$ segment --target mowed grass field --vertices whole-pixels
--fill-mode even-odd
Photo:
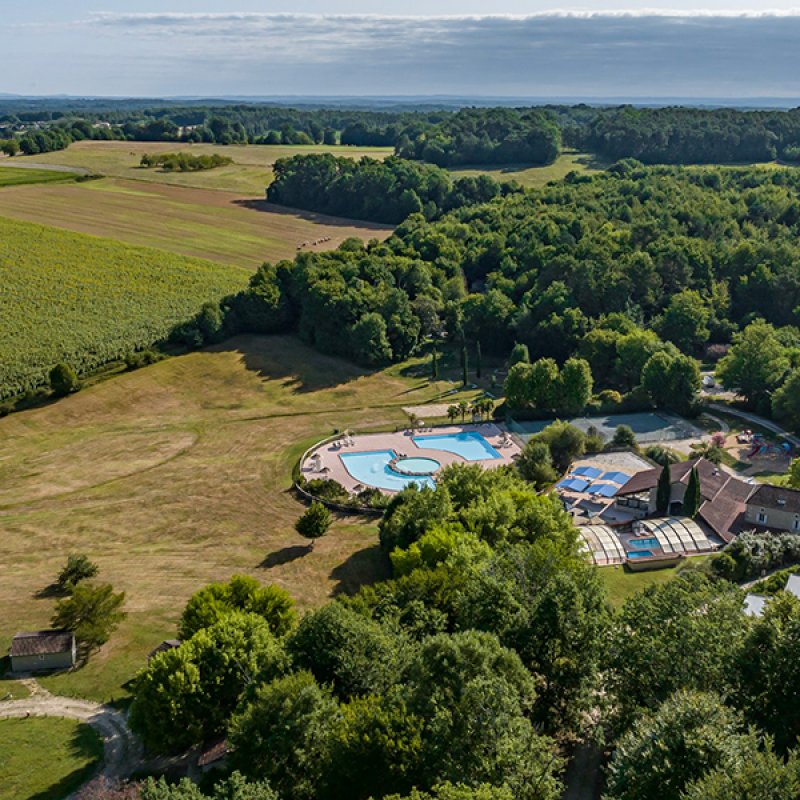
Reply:
[[[192,318],[204,302],[219,299],[244,287],[250,274],[243,269],[139,247],[0,217],[0,309],[0,398],[20,394],[46,381],[48,370],[61,361],[80,371],[90,370],[163,338],[175,325]]]
[[[268,204],[259,198],[248,198],[234,192],[189,188],[108,178],[81,183],[19,186],[0,191],[0,216],[46,224],[73,231],[97,235],[245,268],[252,274],[262,262],[294,257],[302,242],[320,242],[307,250],[332,250],[348,237],[386,239],[392,231],[390,227],[288,209]]]
[[[0,162],[0,188],[29,184],[56,183],[71,182],[75,180],[76,175],[73,173],[43,169],[20,168],[6,165]]]
[[[4,719],[0,723],[0,800],[61,800],[83,783],[92,774],[103,755],[103,743],[89,725],[61,718]]]
[[[514,180],[527,188],[538,188],[552,181],[562,180],[568,173],[573,171],[590,174],[602,170],[591,155],[569,150],[563,152],[553,164],[542,167],[522,165],[480,165],[456,168],[450,171],[454,177],[475,177],[485,174],[490,176],[499,182],[508,182]]]
[[[40,164],[58,164],[114,177],[180,186],[207,189],[220,189],[263,198],[265,189],[272,179],[272,166],[276,160],[299,154],[326,153],[354,158],[365,156],[381,159],[392,154],[394,148],[369,148],[315,145],[309,146],[234,145],[230,146],[173,142],[155,142],[84,141],[74,143],[66,150],[24,157],[16,157],[13,161]],[[155,154],[168,152],[188,152],[194,155],[219,154],[233,159],[233,164],[206,171],[184,173],[140,168],[142,154]]]
[[[290,491],[292,467],[307,447],[338,429],[392,428],[407,421],[401,407],[440,399],[454,385],[410,376],[407,363],[374,374],[311,350],[292,337],[238,337],[211,350],[170,359],[98,384],[47,407],[14,414],[0,420],[0,609],[0,653],[5,651],[15,631],[47,627],[55,600],[44,594],[69,552],[85,552],[101,566],[98,578],[125,592],[128,618],[106,646],[80,672],[43,679],[49,690],[104,700],[124,696],[123,684],[145,663],[148,651],[164,638],[174,636],[176,622],[188,596],[205,584],[240,572],[287,588],[302,609],[320,605],[333,595],[385,575],[386,565],[378,549],[375,523],[356,517],[339,518],[311,553],[292,526],[304,508]],[[451,395],[443,402],[458,402],[460,395]]]

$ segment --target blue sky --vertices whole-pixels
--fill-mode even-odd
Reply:
[[[434,0],[406,3],[305,0],[290,2],[246,0],[70,0],[36,0],[24,3],[1,0],[0,51],[4,56],[0,92],[25,94],[162,95],[436,95],[563,97],[800,97],[800,11],[792,12],[793,2],[768,0],[769,10],[755,8],[754,2],[672,0],[666,8],[652,12],[653,3],[629,1],[615,5],[597,0],[556,5],[528,0]]]

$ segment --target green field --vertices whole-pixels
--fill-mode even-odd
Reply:
[[[62,360],[80,371],[92,369],[163,337],[176,324],[192,317],[205,301],[217,299],[246,285],[249,273],[237,268],[67,232],[58,229],[0,218],[0,269],[4,278],[0,286],[0,307],[5,311],[0,319],[0,397],[18,394],[41,384],[51,367]]]
[[[206,583],[242,573],[286,587],[302,609],[320,605],[331,596],[386,575],[386,563],[379,550],[375,521],[345,516],[337,518],[330,532],[309,552],[293,525],[305,507],[290,492],[292,469],[305,449],[337,429],[392,429],[408,422],[402,407],[428,402],[457,402],[476,393],[450,395],[452,382],[431,382],[417,370],[423,358],[374,373],[311,350],[292,337],[239,336],[207,351],[172,358],[91,386],[57,403],[0,418],[0,563],[4,564],[0,590],[0,652],[5,652],[15,631],[48,627],[55,600],[41,591],[52,582],[68,552],[85,552],[101,567],[98,579],[126,592],[127,618],[108,643],[79,671],[41,679],[49,691],[100,700],[123,699],[127,682],[146,662],[147,654],[160,640],[174,636],[177,619],[189,596]]]
[[[103,743],[89,725],[61,718],[4,719],[0,723],[0,800],[62,800],[92,775],[103,755]]]
[[[568,150],[563,152],[554,163],[546,166],[512,165],[479,165],[453,168],[451,172],[454,177],[476,177],[480,175],[489,175],[499,182],[516,181],[526,188],[538,188],[552,181],[561,180],[570,172],[574,171],[589,174],[600,171],[602,167],[598,165],[591,155]]]
[[[31,156],[21,159],[37,164],[54,164],[72,167],[113,177],[204,189],[220,189],[263,198],[265,189],[272,179],[272,166],[277,159],[311,153],[328,153],[356,158],[366,155],[382,159],[393,152],[393,148],[357,147],[315,145],[309,146],[233,145],[226,146],[220,145],[161,142],[81,141],[73,144],[66,150]],[[140,168],[142,154],[158,154],[166,152],[187,152],[193,155],[219,154],[233,159],[233,164],[204,172],[184,173]]]
[[[62,183],[75,181],[76,173],[52,170],[29,168],[16,168],[12,166],[0,165],[0,188],[29,184],[54,183]]]

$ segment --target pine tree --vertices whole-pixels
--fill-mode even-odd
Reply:
[[[683,511],[685,515],[694,518],[697,514],[702,501],[699,475],[695,466],[693,467],[690,476],[683,502]]]
[[[658,482],[656,502],[656,510],[658,514],[663,515],[667,513],[669,508],[671,496],[671,473],[669,463],[663,466]]]

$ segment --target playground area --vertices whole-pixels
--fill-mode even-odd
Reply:
[[[568,420],[571,424],[585,432],[591,427],[595,428],[606,441],[611,440],[618,425],[626,425],[632,429],[639,443],[643,445],[683,440],[700,439],[705,433],[681,417],[661,412],[642,412],[636,413],[611,415],[592,417],[581,417]],[[509,430],[526,442],[534,435],[540,432],[555,420],[550,419],[520,422],[514,420],[509,422]]]
[[[745,430],[733,435],[728,436],[724,448],[739,462],[738,471],[745,475],[774,474],[784,473],[789,469],[794,453],[792,446],[786,441],[779,441],[769,438],[763,434]]]

